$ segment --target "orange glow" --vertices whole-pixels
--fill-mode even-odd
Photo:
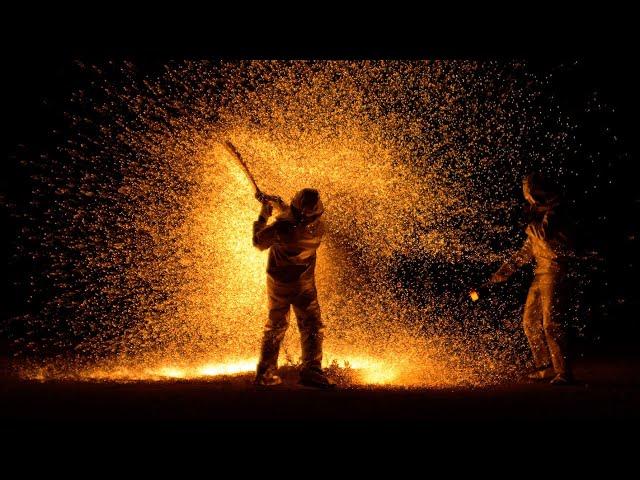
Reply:
[[[78,375],[89,380],[144,381],[201,379],[248,374],[254,371],[262,329],[267,316],[266,279],[266,252],[260,252],[251,245],[251,226],[259,210],[259,204],[253,197],[252,186],[238,164],[219,143],[212,143],[201,157],[200,187],[195,194],[189,222],[181,227],[180,235],[190,254],[181,260],[185,266],[174,300],[180,308],[169,316],[155,318],[132,333],[132,338],[144,338],[154,331],[172,334],[161,352],[108,361],[104,365],[84,370]],[[333,362],[354,372],[353,383],[365,385],[444,385],[478,381],[481,377],[466,366],[451,365],[448,342],[423,339],[404,327],[402,318],[417,314],[386,292],[352,280],[351,265],[331,231],[318,252],[317,281],[322,312],[326,325],[325,368]],[[356,215],[371,216],[375,222],[362,227],[356,241],[370,245],[371,262],[387,261],[405,240],[405,232],[396,212],[413,208],[414,186],[401,166],[392,166],[389,152],[372,153],[367,162],[359,165],[353,157],[348,164],[341,161],[349,155],[346,151],[313,149],[315,164],[301,167],[311,152],[294,146],[289,154],[283,156],[281,149],[257,135],[239,131],[233,134],[234,141],[253,154],[254,166],[267,192],[289,197],[298,189],[308,184],[320,189],[325,202],[327,222],[336,234],[341,229],[346,209],[355,204],[383,204],[394,198],[395,208],[354,211]],[[292,312],[292,323],[283,343],[280,365],[295,364],[300,355],[297,327]],[[155,269],[136,273],[151,276],[157,274]]]
[[[267,253],[256,250],[251,243],[252,224],[260,211],[250,180],[222,144],[227,139],[238,148],[263,192],[288,200],[303,187],[318,188],[324,204],[327,233],[318,252],[316,279],[325,332],[325,366],[354,371],[353,383],[364,385],[439,386],[492,383],[503,376],[520,350],[510,331],[495,332],[475,321],[472,333],[460,327],[460,319],[445,306],[448,285],[430,290],[428,285],[414,285],[420,302],[411,297],[398,279],[398,261],[412,259],[429,274],[445,266],[496,262],[503,259],[489,248],[485,236],[497,217],[469,174],[482,158],[482,172],[493,172],[486,152],[496,150],[505,162],[520,160],[519,140],[507,136],[528,129],[504,127],[494,122],[516,122],[519,117],[511,112],[519,96],[508,93],[518,82],[495,89],[492,82],[499,67],[491,63],[486,68],[474,62],[251,62],[212,63],[189,62],[167,68],[163,77],[147,79],[108,96],[100,116],[106,123],[93,151],[104,152],[105,159],[85,152],[83,139],[74,152],[80,165],[118,161],[112,186],[98,175],[86,177],[107,200],[85,212],[76,211],[88,201],[71,201],[65,211],[71,226],[59,251],[66,252],[75,232],[95,232],[62,266],[81,264],[77,271],[94,273],[90,299],[78,287],[65,311],[83,310],[72,330],[88,335],[79,345],[67,345],[70,359],[58,365],[24,371],[27,378],[138,381],[205,379],[251,374],[255,368],[263,326],[267,318],[266,269]],[[299,338],[294,314],[280,353],[280,366],[297,366],[300,359]],[[476,302],[480,295],[474,289],[470,298]],[[458,289],[452,302],[461,304]]]
[[[207,364],[197,369],[197,374],[208,377],[213,377],[227,375],[232,375],[241,373],[252,372],[255,368],[257,361],[253,359],[251,360],[247,360],[222,364]]]
[[[248,375],[253,375],[258,358],[243,359],[224,363],[209,363],[198,366],[164,366],[156,368],[136,369],[124,369],[116,367],[112,370],[90,369],[85,371],[82,376],[89,380],[152,381],[202,379],[227,376]],[[397,384],[401,371],[397,364],[369,357],[351,357],[340,360],[332,357],[332,361],[344,368],[351,370],[355,373],[354,381],[359,384],[388,385]],[[39,375],[35,375],[31,378],[42,380],[46,380],[46,376],[42,371]],[[329,365],[326,361],[325,367]]]

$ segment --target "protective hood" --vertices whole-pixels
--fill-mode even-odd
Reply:
[[[533,173],[524,178],[523,187],[525,194],[528,193],[535,202],[534,206],[543,207],[550,207],[556,204],[560,201],[560,195],[559,188],[553,183],[538,173]]]
[[[291,209],[294,216],[309,219],[314,219],[320,216],[324,211],[323,203],[320,198],[319,193],[316,189],[308,188],[304,188],[295,194],[291,202]]]

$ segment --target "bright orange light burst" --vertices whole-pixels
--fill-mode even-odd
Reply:
[[[83,191],[93,188],[110,201],[96,204],[88,214],[77,210],[88,201],[69,202],[69,232],[95,230],[95,235],[75,253],[84,272],[96,272],[95,296],[87,299],[80,287],[69,311],[78,311],[79,332],[98,332],[72,348],[98,361],[37,369],[25,375],[40,379],[65,377],[110,380],[192,379],[245,374],[254,370],[267,308],[265,267],[267,254],[252,247],[250,230],[259,210],[251,184],[220,142],[230,139],[242,153],[263,191],[289,199],[302,187],[318,188],[325,204],[328,232],[318,253],[317,283],[323,318],[326,325],[325,364],[355,371],[356,382],[364,384],[436,386],[491,382],[507,370],[495,354],[519,355],[511,333],[462,323],[443,309],[444,289],[430,290],[428,284],[416,286],[421,302],[411,300],[393,270],[402,259],[420,259],[426,269],[468,260],[489,263],[502,259],[489,248],[471,241],[474,231],[488,232],[495,220],[475,182],[468,172],[494,172],[487,151],[501,161],[520,162],[519,138],[509,138],[527,130],[518,105],[529,105],[526,97],[496,63],[456,62],[190,62],[166,68],[166,74],[118,89],[107,82],[104,87],[106,122],[95,141],[100,147],[93,156],[83,153],[84,140],[71,152],[82,166],[119,161],[113,186],[87,174]],[[281,365],[297,365],[301,353],[294,317],[279,358]],[[494,186],[511,185],[503,177]],[[63,237],[66,252],[72,234]],[[477,291],[471,291],[472,301],[480,299]],[[500,350],[486,345],[500,341]]]

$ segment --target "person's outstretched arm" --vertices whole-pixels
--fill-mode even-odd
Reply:
[[[505,281],[517,270],[531,261],[533,257],[530,240],[528,237],[522,247],[497,270],[492,276],[489,281],[491,283],[499,283]]]

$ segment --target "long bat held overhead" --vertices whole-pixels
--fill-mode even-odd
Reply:
[[[262,192],[262,191],[258,186],[255,179],[241,155],[235,146],[230,142],[231,141],[226,140],[222,143],[225,147],[238,162],[241,166],[247,177],[250,181],[254,187],[256,193],[256,197],[262,202],[267,201],[275,202],[279,204],[284,203],[280,197],[273,195],[268,195]]]
[[[257,184],[252,174],[241,155],[234,145],[230,141],[226,140],[223,143],[224,146],[239,163],[242,167],[247,177],[253,185],[256,193],[262,193]]]

